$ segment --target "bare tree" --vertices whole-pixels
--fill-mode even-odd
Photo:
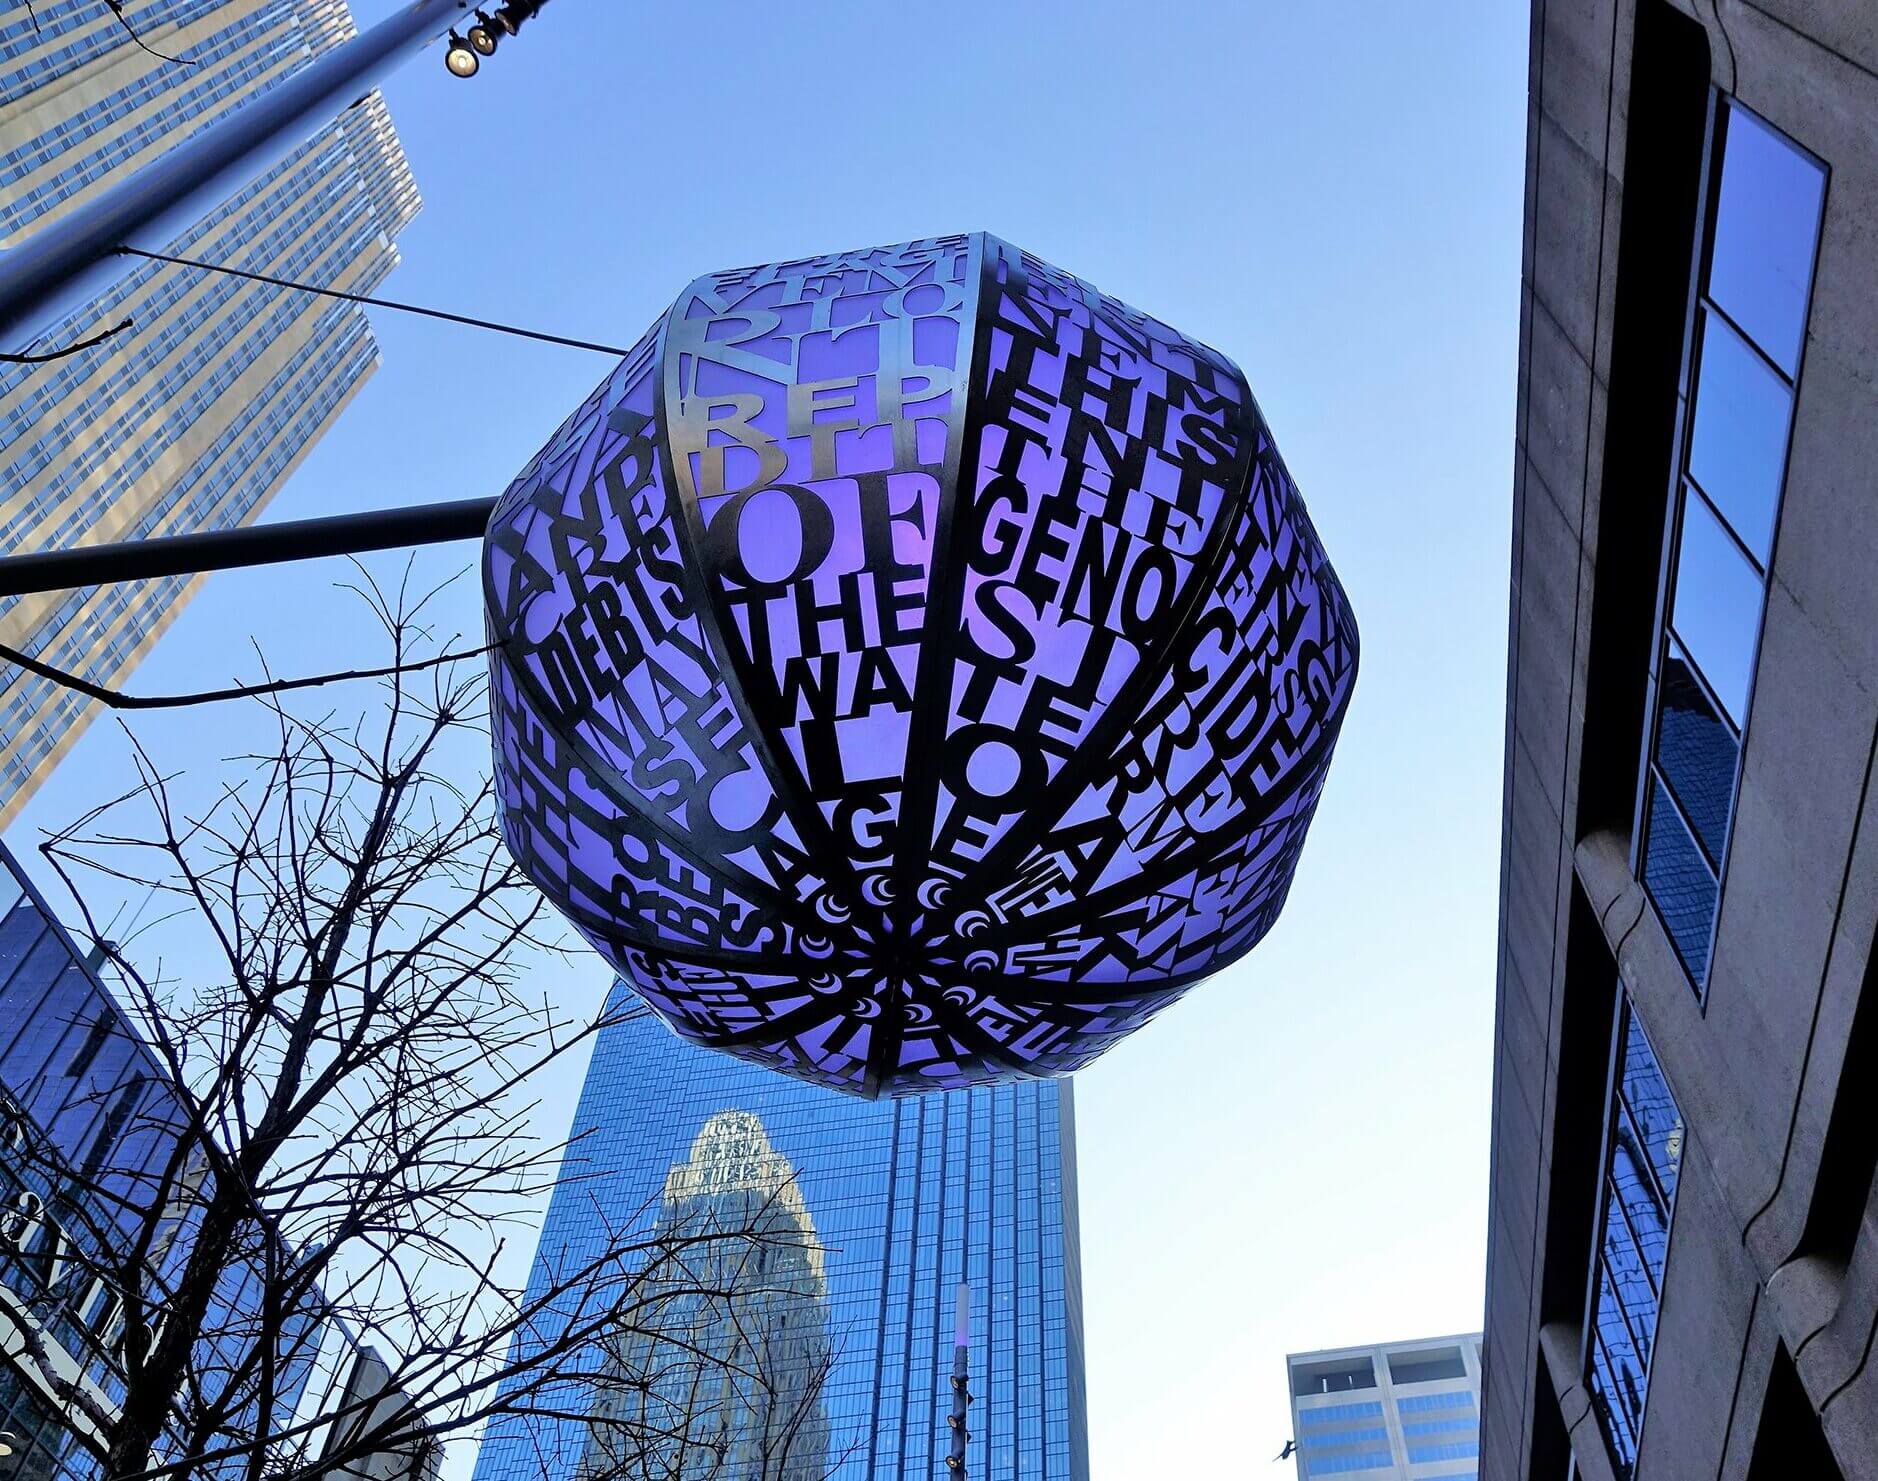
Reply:
[[[5,1136],[51,1192],[0,1232],[0,1243],[43,1264],[46,1310],[87,1340],[104,1372],[50,1377],[112,1481],[209,1476],[288,1481],[359,1473],[374,1455],[420,1451],[505,1416],[581,1422],[600,1434],[586,1478],[710,1475],[658,1468],[704,1424],[696,1404],[778,1383],[787,1357],[789,1401],[767,1406],[761,1475],[788,1481],[829,1472],[813,1452],[827,1352],[788,1323],[733,1343],[700,1310],[761,1319],[772,1269],[802,1258],[799,1231],[756,1199],[707,1219],[640,1221],[617,1209],[603,1247],[538,1267],[532,1282],[505,1276],[504,1243],[572,1173],[562,1145],[529,1132],[539,1084],[597,1029],[525,986],[521,962],[563,949],[559,926],[507,856],[491,790],[482,665],[439,660],[424,596],[365,590],[394,660],[366,714],[297,714],[278,691],[261,694],[270,745],[234,761],[200,806],[138,746],[136,785],[40,846],[70,890],[158,1069],[130,1095],[115,1090],[99,1156],[63,1156],[15,1116]],[[144,958],[148,931],[116,943],[83,901],[110,880],[119,889],[154,890],[210,949],[214,969],[180,978]],[[298,1413],[293,1402],[336,1320],[385,1356],[385,1383],[336,1410]],[[682,1368],[698,1397],[674,1407],[671,1377]],[[598,1359],[631,1351],[629,1366]]]

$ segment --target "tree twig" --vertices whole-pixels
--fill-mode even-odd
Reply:
[[[127,17],[124,6],[124,0],[106,0],[120,24],[135,44],[147,53],[163,61],[178,65],[193,66],[198,65],[195,60],[177,57],[158,51],[145,42]]]
[[[131,328],[133,321],[128,317],[119,323],[97,334],[57,350],[41,353],[23,354],[0,352],[0,363],[31,365],[50,363],[73,355],[93,347]]]
[[[375,668],[348,670],[180,695],[137,696],[122,693],[44,663],[9,646],[0,643],[0,658],[47,680],[119,710],[156,710],[279,694],[341,682],[416,673],[469,660],[492,651],[497,644],[488,644],[472,649],[449,652],[421,661]]]

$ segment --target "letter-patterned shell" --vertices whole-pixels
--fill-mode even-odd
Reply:
[[[970,234],[720,273],[696,280],[506,491],[485,545],[496,769],[504,835],[518,863],[628,983],[681,1035],[855,1094],[894,1095],[1075,1070],[1260,940],[1282,907],[1355,679],[1358,637],[1351,611],[1239,369],[1224,356],[994,237]]]

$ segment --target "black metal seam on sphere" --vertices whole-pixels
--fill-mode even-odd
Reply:
[[[1198,872],[1221,861],[1223,853],[1269,820],[1275,811],[1318,784],[1326,772],[1353,686],[1346,685],[1340,702],[1326,717],[1308,747],[1294,760],[1292,773],[1302,779],[1290,790],[1268,794],[1262,807],[1250,807],[1224,827],[1196,840],[1187,851],[1176,850],[1124,881],[1037,914],[996,922],[974,941],[1007,941],[1018,935],[1047,934],[1060,916],[1100,917],[1108,908],[1138,900],[1190,872]]]
[[[954,477],[942,489],[931,558],[939,600],[928,602],[921,642],[919,679],[914,698],[897,841],[895,913],[906,926],[921,907],[915,894],[929,857],[939,784],[936,745],[943,740],[944,722],[954,677],[953,648],[962,609],[967,566],[959,557],[967,522],[959,516],[973,505],[977,461],[985,418],[974,394],[988,372],[991,336],[984,321],[991,295],[991,236],[982,232],[972,234],[976,269],[970,354],[959,390],[961,423]]]
[[[1232,549],[1238,524],[1249,508],[1258,439],[1270,442],[1243,372],[1231,358],[1212,352],[1229,368],[1243,396],[1241,437],[1233,474],[1227,479],[1215,525],[1183,592],[1181,605],[1159,641],[1142,658],[1073,754],[1026,811],[1036,825],[1025,829],[1022,819],[1012,825],[958,883],[961,898],[988,897],[1009,880],[999,874],[1021,867],[1030,848],[1048,838],[1049,826],[1073,804],[1097,767],[1113,758],[1114,749],[1139,716],[1140,705],[1167,678],[1163,662],[1205,601]]]
[[[1133,903],[1188,874],[1202,872],[1223,862],[1227,851],[1257,829],[1268,824],[1276,810],[1318,784],[1326,773],[1336,738],[1334,725],[1340,722],[1348,701],[1326,717],[1326,723],[1295,763],[1301,780],[1295,790],[1270,795],[1212,834],[1194,840],[1189,850],[1172,852],[1125,881],[1038,914],[994,923],[979,939],[989,942],[1004,942],[1026,935],[1048,934],[1065,915],[1096,919],[1109,909]]]
[[[948,497],[952,518],[944,546],[935,531],[933,569],[957,576],[943,588],[947,601],[936,617],[929,603],[927,632],[922,635],[922,664],[926,639],[935,634],[949,656],[941,674],[936,664],[931,694],[949,700],[956,673],[956,652],[968,562],[961,557],[969,521],[958,516],[976,508],[978,463],[987,416],[977,392],[988,383],[993,339],[991,320],[997,306],[996,265],[1009,245],[987,231],[973,234],[977,257],[977,294],[970,318],[973,328],[972,351],[960,393],[962,422],[957,469],[941,498]],[[923,783],[923,808],[915,811],[917,826],[908,833],[903,796],[901,828],[902,860],[901,905],[909,925],[921,904],[916,895],[930,858],[940,779],[934,744],[944,738],[944,706],[922,726],[917,694],[905,774]],[[1037,1070],[1012,1054],[942,993],[930,997],[927,1007],[956,1044],[1021,1076],[1036,1077]],[[902,1013],[892,1017],[890,1029],[882,1034],[878,1068],[870,1062],[869,1083],[897,1069],[910,1001]],[[923,748],[916,761],[911,748],[916,744]],[[922,665],[922,687],[929,675]]]
[[[828,927],[805,902],[788,895],[724,856],[705,854],[668,816],[639,805],[630,788],[606,788],[608,798],[655,829],[676,855],[707,876],[715,875],[737,886],[753,906],[767,907],[802,931],[819,933]],[[497,648],[498,658],[517,685],[539,705],[551,709],[553,701],[527,665],[510,660],[505,648]],[[589,766],[598,776],[611,769],[574,730],[558,737],[558,743]],[[595,917],[571,900],[564,908],[614,935],[622,935],[616,922]],[[647,949],[658,949],[655,941],[645,941]],[[747,953],[744,959],[746,968],[752,957]],[[626,937],[637,946],[640,938]],[[485,583],[489,579],[485,561]]]
[[[960,518],[962,504],[970,510],[984,418],[975,393],[988,373],[992,337],[985,322],[992,289],[993,238],[987,232],[972,233],[968,274],[973,280],[974,300],[966,320],[970,326],[969,353],[957,356],[966,368],[954,394],[954,416],[960,425],[948,478],[942,484],[930,559],[941,600],[927,602],[901,800],[896,830],[895,899],[890,906],[900,932],[902,949],[910,949],[912,925],[922,904],[917,895],[930,854],[939,783],[935,746],[943,736],[943,721],[955,673],[951,653],[962,608],[967,565],[959,556],[967,522]],[[879,1035],[878,1053],[870,1040],[869,1083],[897,1067],[904,1027],[899,1014]]]
[[[685,309],[696,286],[716,275],[706,275],[691,281],[666,312],[654,363],[654,412],[657,450],[668,491],[674,537],[679,544],[684,582],[701,632],[717,663],[727,692],[774,793],[794,825],[803,848],[819,865],[827,889],[842,888],[852,930],[853,911],[870,908],[862,895],[850,861],[836,845],[829,825],[802,784],[784,742],[759,722],[745,672],[725,634],[707,566],[702,516],[688,465],[681,471],[672,449],[666,389],[666,344],[671,323]]]
[[[820,931],[825,925],[804,902],[786,894],[727,858],[705,854],[668,816],[638,805],[629,789],[608,788],[606,793],[619,806],[652,826],[678,856],[707,876],[720,871],[740,887],[753,906],[766,906],[801,930]],[[498,644],[492,661],[501,663],[518,688],[549,712],[554,703],[527,665],[511,659],[506,644]],[[615,938],[648,950],[660,950],[662,938],[641,938],[622,930],[616,920],[595,916],[570,897],[564,908],[568,913]],[[612,770],[574,730],[557,738],[569,752],[584,762],[596,776]],[[544,468],[532,486],[525,487],[514,502],[526,509],[562,464]],[[489,561],[481,562],[485,604],[492,626],[499,607]],[[571,582],[579,573],[571,563],[565,573]],[[533,517],[546,518],[546,513],[535,508]],[[754,953],[741,958],[746,969]]]

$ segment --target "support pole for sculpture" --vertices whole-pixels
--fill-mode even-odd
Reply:
[[[468,0],[415,0],[376,26],[346,42],[166,152],[105,193],[0,254],[0,349],[21,350],[55,322],[97,298],[125,269],[115,254],[122,245],[165,245],[317,130],[360,100],[390,71],[444,34],[468,9]]]
[[[480,538],[497,500],[485,498],[371,511],[110,544],[86,545],[0,557],[0,598],[138,580]]]
[[[955,1323],[955,1346],[951,1382],[953,1394],[951,1412],[948,1418],[951,1434],[950,1452],[946,1463],[951,1476],[962,1481],[966,1474],[966,1454],[969,1431],[967,1423],[969,1406],[972,1401],[969,1386],[970,1286],[962,1283],[957,1289]]]

